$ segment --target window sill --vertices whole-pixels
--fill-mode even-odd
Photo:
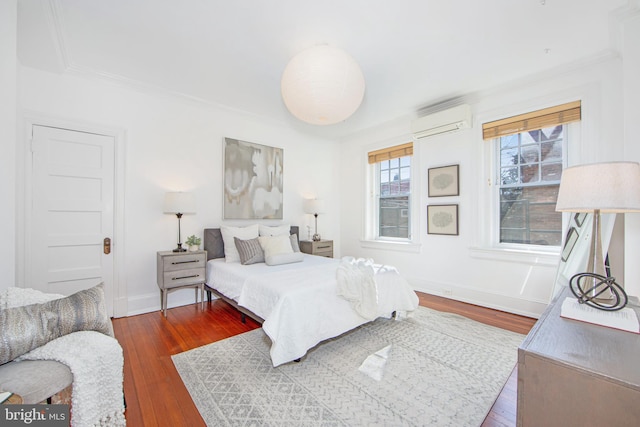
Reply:
[[[558,266],[560,250],[548,251],[525,250],[489,247],[472,247],[470,250],[470,255],[475,258],[519,263],[557,267]]]
[[[397,242],[393,241],[373,240],[360,240],[361,247],[365,248],[374,249],[380,249],[403,252],[420,253],[421,244],[413,242]]]

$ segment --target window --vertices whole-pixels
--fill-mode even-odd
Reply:
[[[497,181],[495,198],[497,205],[498,234],[496,238],[499,243],[506,244],[549,246],[560,246],[562,242],[562,214],[555,211],[555,207],[563,168],[566,162],[567,132],[567,123],[580,120],[581,110],[580,101],[577,101],[489,123],[483,125],[484,138],[494,142],[497,155],[496,168]]]
[[[369,163],[375,170],[375,211],[376,239],[411,239],[411,233],[411,159],[413,152],[413,143],[408,143],[368,153]]]
[[[555,208],[563,165],[563,142],[566,134],[564,125],[558,125],[553,127],[524,132],[499,138],[499,210],[500,214],[499,243],[509,243],[560,246],[562,239],[562,215]]]

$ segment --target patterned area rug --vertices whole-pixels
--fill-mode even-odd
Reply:
[[[326,341],[309,351],[300,363],[289,363],[273,369],[269,355],[270,339],[259,329],[172,356],[174,363],[202,416],[208,426],[426,426],[477,426],[481,424],[515,365],[517,358],[517,348],[525,336],[489,326],[455,315],[419,307],[411,318],[400,321],[379,319],[334,339]],[[371,356],[390,345],[380,356]]]

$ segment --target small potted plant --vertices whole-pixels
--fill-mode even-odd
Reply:
[[[189,247],[190,252],[191,251],[195,251],[199,250],[199,247],[201,243],[201,238],[194,235],[192,235],[187,238],[186,243]]]

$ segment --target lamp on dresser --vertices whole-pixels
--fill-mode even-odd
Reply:
[[[305,213],[309,214],[313,214],[315,218],[315,229],[314,234],[312,237],[312,241],[320,241],[322,237],[318,234],[317,223],[317,218],[319,214],[324,213],[324,201],[320,199],[306,199],[303,206]]]
[[[581,165],[567,168],[563,170],[557,202],[556,211],[593,213],[593,220],[587,271],[573,276],[570,281],[571,289],[580,302],[605,310],[617,310],[623,308],[627,301],[627,297],[623,289],[615,282],[615,278],[608,277],[605,273],[601,234],[601,213],[615,213],[640,212],[640,164],[633,162],[607,162]]]
[[[195,213],[196,206],[194,194],[189,192],[166,192],[164,200],[164,213],[177,215],[178,221],[178,239],[177,248],[173,249],[173,252],[185,252],[186,248],[182,248],[181,233],[181,226],[180,222],[183,214],[190,214]]]

